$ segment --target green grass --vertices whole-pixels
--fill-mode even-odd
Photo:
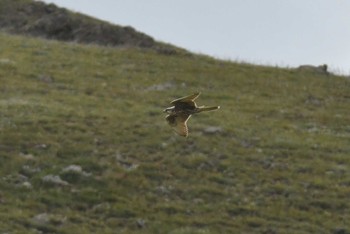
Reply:
[[[343,77],[328,76],[293,70],[216,60],[209,57],[184,53],[165,55],[152,50],[132,48],[112,48],[42,40],[0,34],[0,233],[129,233],[341,233],[350,233],[350,207],[349,203],[350,185],[350,80]],[[221,110],[192,117],[189,122],[190,135],[187,139],[174,135],[165,121],[162,111],[172,99],[198,91],[203,92],[197,104],[220,105]],[[46,175],[58,175],[70,185],[62,186],[43,182]],[[68,165],[79,165],[88,175],[63,171]],[[209,126],[220,126],[223,130],[209,135],[204,131]],[[46,222],[39,222],[34,218],[46,212]],[[169,88],[158,90],[154,87],[167,83]],[[31,187],[25,187],[24,182],[30,183]]]

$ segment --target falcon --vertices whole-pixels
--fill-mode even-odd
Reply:
[[[200,93],[199,92],[191,95],[176,99],[171,102],[172,106],[165,109],[164,108],[164,112],[168,113],[166,120],[176,133],[181,136],[188,137],[188,131],[187,122],[193,113],[194,114],[199,113],[205,111],[209,111],[216,110],[220,108],[220,106],[204,107],[206,106],[197,106],[194,100],[199,97]]]

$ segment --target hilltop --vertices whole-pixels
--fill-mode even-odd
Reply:
[[[63,41],[70,41],[79,43],[92,44],[90,43],[106,46],[126,46],[147,48],[154,49],[162,53],[175,53],[179,49],[174,46],[155,41],[152,37],[140,32],[129,26],[121,26],[112,24],[83,14],[73,12],[64,8],[57,7],[55,4],[47,4],[41,1],[25,0],[1,0],[0,5],[0,29],[8,33],[53,39]]]

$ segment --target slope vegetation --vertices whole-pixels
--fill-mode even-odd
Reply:
[[[169,56],[149,49],[135,48],[111,48],[94,45],[83,45],[0,34],[0,233],[239,233],[350,233],[350,206],[349,202],[350,184],[350,94],[350,83],[348,79],[294,70],[218,61],[208,57],[179,53]],[[192,117],[189,122],[190,135],[187,139],[174,135],[164,120],[163,110],[172,99],[200,90],[202,94],[198,101],[199,105],[221,105],[221,110]]]

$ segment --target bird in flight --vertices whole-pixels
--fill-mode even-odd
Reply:
[[[178,135],[186,137],[188,136],[188,131],[187,122],[192,114],[200,113],[199,112],[216,110],[220,108],[220,106],[207,107],[203,106],[197,106],[194,100],[201,94],[199,92],[191,95],[176,99],[171,102],[172,106],[165,109],[164,108],[164,112],[168,113],[166,119],[169,124]]]

